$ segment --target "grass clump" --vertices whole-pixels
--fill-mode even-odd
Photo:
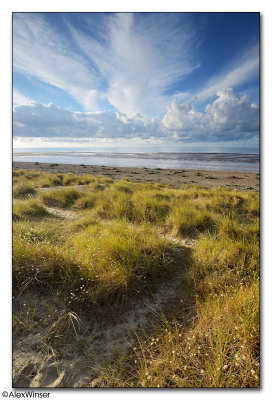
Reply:
[[[13,234],[15,238],[15,242],[18,238],[28,241],[26,242],[37,243],[45,242],[53,245],[62,240],[60,231],[63,231],[64,243],[67,239],[67,233],[64,229],[63,223],[59,223],[59,228],[61,229],[56,230],[54,225],[54,217],[52,218],[44,219],[39,219],[37,224],[36,220],[29,220],[23,219],[19,221],[14,222],[13,227]],[[48,218],[50,216],[47,214]],[[67,226],[67,224],[64,225]]]
[[[131,196],[121,191],[110,190],[112,191],[100,192],[100,196],[97,196],[96,206],[94,209],[93,214],[99,218],[104,219],[125,219],[132,222],[134,213],[134,206],[132,201]]]
[[[45,242],[27,240],[26,238],[14,236],[13,245],[13,285],[15,289],[19,290],[24,287],[25,283],[41,286],[41,282],[44,286],[51,283],[59,284],[57,283],[67,284],[67,277],[72,275],[71,263],[66,259],[62,255],[55,247]]]
[[[99,181],[96,177],[90,174],[76,175],[70,172],[66,173],[51,173],[40,171],[36,171],[24,169],[19,170],[13,170],[13,185],[14,189],[18,186],[25,186],[30,185],[30,180],[32,188],[41,188],[59,186],[84,185],[86,185]]]
[[[200,210],[196,208],[192,208],[190,202],[186,203],[182,206],[177,206],[172,209],[166,221],[167,226],[169,226],[176,234],[181,235],[194,235],[200,232],[211,229],[214,224],[213,220],[210,214],[207,210]]]
[[[14,201],[13,206],[12,214],[13,220],[19,220],[31,218],[36,217],[44,217],[48,216],[48,212],[47,211],[39,200],[35,199],[31,199],[27,201],[22,201],[18,200]]]
[[[57,190],[53,190],[53,189],[47,192],[44,192],[40,193],[40,199],[48,206],[55,206],[64,208],[67,207],[72,206],[75,202],[77,200],[81,197],[81,194],[79,190],[72,188],[64,188],[66,189]]]
[[[105,298],[115,295],[124,296],[132,290],[135,293],[145,287],[148,283],[153,282],[159,275],[163,275],[168,270],[169,262],[167,254],[170,250],[165,240],[159,236],[157,232],[148,225],[137,227],[122,221],[118,221],[105,226],[99,225],[88,225],[85,230],[72,237],[68,243],[69,253],[75,262],[81,266],[81,274],[85,281],[94,280],[97,282],[97,288],[96,295]]]
[[[137,227],[122,221],[115,222],[105,226],[90,220],[86,224],[82,223],[77,225],[77,229],[73,230],[66,226],[66,235],[57,234],[49,230],[48,226],[37,227],[32,224],[16,225],[14,229],[13,254],[13,273],[16,292],[27,283],[31,286],[50,284],[58,288],[62,292],[66,302],[74,306],[86,303],[100,304],[106,301],[111,302],[124,298],[131,294],[136,295],[145,290],[159,278],[170,272],[170,264],[174,265],[170,256],[174,252],[162,237],[150,226]],[[59,221],[59,230],[65,229],[65,225]]]
[[[194,257],[195,261],[190,271],[189,280],[195,284],[194,290],[201,296],[205,296],[208,294],[219,293],[225,290],[230,286],[234,285],[237,281],[241,284],[250,284],[252,279],[257,280],[259,273],[259,244],[257,239],[249,240],[242,238],[234,240],[227,236],[223,237],[219,239],[215,236],[202,236],[194,253]]]
[[[30,196],[32,196],[36,194],[36,192],[33,186],[28,183],[24,183],[26,184],[18,184],[13,187],[13,197],[16,198],[26,198]]]
[[[79,197],[78,197],[74,203],[73,208],[76,209],[80,210],[81,209],[91,209],[95,206],[97,202],[100,197],[98,193],[89,191],[85,193],[84,193]]]

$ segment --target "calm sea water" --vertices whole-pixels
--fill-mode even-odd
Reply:
[[[176,149],[175,152],[156,151],[156,147],[151,150],[140,148],[74,148],[37,148],[13,149],[13,161],[39,162],[71,164],[100,165],[122,167],[137,167],[187,169],[218,170],[259,172],[259,151],[255,148],[205,148],[189,147],[191,148]]]

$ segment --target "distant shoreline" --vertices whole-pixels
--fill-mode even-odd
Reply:
[[[205,188],[212,188],[220,186],[238,190],[250,190],[259,191],[259,174],[251,172],[223,171],[173,169],[148,168],[130,167],[120,167],[96,165],[87,165],[52,163],[25,162],[14,161],[12,166],[16,169],[29,169],[53,173],[61,173],[72,172],[76,174],[82,174],[86,173],[96,175],[103,175],[113,179],[117,179],[127,178],[133,182],[145,182],[169,184],[175,187],[179,187],[183,184],[199,185]]]
[[[88,151],[88,149],[84,149],[80,151],[72,149],[71,151],[59,151],[56,149],[53,151],[43,151],[40,149],[30,151],[14,152],[13,156],[13,160],[17,162],[34,162],[47,163],[70,164],[102,165],[116,167],[143,168],[141,167],[153,168],[160,167],[164,169],[208,170],[252,172],[255,173],[259,172],[259,154],[230,153],[204,152],[152,152],[125,151],[127,152],[101,151]]]

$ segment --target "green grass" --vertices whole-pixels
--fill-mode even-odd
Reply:
[[[48,225],[36,226],[28,222],[14,225],[13,250],[13,261],[14,285],[16,293],[29,279],[33,279],[33,285],[40,285],[40,282],[46,282],[61,288],[64,296],[71,290],[78,292],[80,286],[84,285],[85,289],[68,300],[68,305],[72,302],[79,304],[88,302],[97,303],[106,301],[110,302],[115,297],[124,298],[132,294],[136,295],[145,290],[159,278],[161,279],[171,268],[173,249],[150,225],[144,225],[139,227],[128,224],[124,221],[120,221],[104,226],[89,220],[86,225],[85,220],[72,229],[62,224],[51,221],[61,230],[66,232],[62,234],[56,234]]]
[[[32,196],[36,194],[36,192],[34,188],[31,184],[27,183],[25,184],[17,184],[13,189],[13,197],[16,198],[26,198]]]
[[[13,204],[12,216],[14,221],[23,219],[27,219],[35,217],[44,217],[48,215],[48,213],[40,201],[32,198],[30,200],[26,201],[15,200]]]
[[[108,299],[114,296],[120,297],[125,297],[132,293],[136,294],[145,289],[148,285],[156,280],[156,278],[164,276],[169,269],[171,248],[164,239],[159,236],[157,232],[150,225],[145,225],[137,227],[129,224],[124,221],[117,221],[106,226],[89,224],[84,230],[71,237],[71,239],[66,243],[71,257],[77,265],[80,265],[81,275],[84,282],[95,282],[95,295],[97,299]],[[91,297],[95,296],[91,293]]]
[[[33,188],[38,188],[59,186],[82,185],[86,185],[97,181],[97,178],[90,174],[86,174],[78,176],[72,173],[49,173],[40,171],[26,170],[13,170],[13,190],[16,194],[16,191],[23,187],[27,188],[30,186]]]
[[[64,208],[71,206],[75,203],[75,201],[79,199],[81,195],[79,190],[72,188],[66,188],[62,190],[54,189],[56,190],[52,189],[49,191],[45,192],[41,192],[39,196],[43,203],[48,206],[52,206]]]
[[[100,196],[97,192],[93,192],[89,191],[85,193],[83,193],[76,199],[75,200],[73,204],[73,208],[78,210],[85,209],[92,209],[96,204]]]
[[[209,387],[214,388],[225,387],[229,388],[240,387],[259,387],[259,331],[258,286],[255,282],[249,287],[239,287],[235,290],[226,292],[222,295],[210,297],[203,302],[199,302],[195,305],[197,317],[192,327],[187,327],[182,324],[182,320],[167,321],[157,326],[151,337],[143,336],[139,337],[139,345],[126,366],[119,367],[117,371],[105,370],[103,386],[140,387],[183,387],[194,388]]]
[[[186,306],[186,302],[174,305],[168,313],[163,315],[150,335],[141,333],[136,336],[138,344],[126,359],[126,365],[122,359],[114,366],[105,366],[101,373],[101,387],[214,387],[258,387],[260,366],[259,329],[259,240],[246,229],[234,240],[225,233],[220,239],[214,235],[202,235],[191,255],[192,262],[186,273],[185,292],[180,295],[184,300],[188,294],[195,297],[194,316],[188,325],[187,314],[191,312],[192,305]]]
[[[178,190],[166,185],[113,180],[102,176],[45,173],[18,169],[14,173],[13,197],[13,288],[15,300],[39,290],[52,292],[62,308],[54,315],[54,304],[45,299],[39,306],[48,311],[49,319],[42,322],[40,328],[38,322],[39,311],[36,299],[33,306],[14,314],[14,331],[17,336],[31,333],[43,337],[41,347],[50,342],[50,351],[65,359],[68,346],[79,346],[76,327],[80,318],[88,320],[117,318],[125,304],[150,292],[155,293],[161,283],[182,273],[183,278],[180,292],[145,330],[137,330],[131,334],[133,344],[129,353],[118,358],[112,363],[105,363],[96,367],[100,378],[100,387],[259,387],[259,193],[252,191],[242,192],[220,188],[207,190],[196,186],[182,185]],[[184,251],[183,240],[194,240],[195,245]],[[65,213],[57,216],[50,213],[50,206]],[[47,185],[51,189],[44,191],[36,190]],[[85,185],[84,190],[79,190],[73,185]],[[79,217],[74,221],[70,215]]]
[[[197,232],[208,230],[212,228],[214,224],[214,220],[208,210],[202,209],[192,208],[192,202],[187,201],[181,206],[177,206],[172,209],[166,221],[166,225],[170,227],[176,234],[183,235],[181,234],[189,235],[193,235]]]

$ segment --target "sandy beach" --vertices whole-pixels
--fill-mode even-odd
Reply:
[[[251,190],[258,191],[260,185],[259,174],[255,173],[247,172],[215,171],[199,170],[169,169],[151,168],[121,167],[113,167],[93,165],[60,164],[56,164],[32,162],[13,162],[13,168],[18,169],[29,169],[54,173],[62,173],[71,172],[79,175],[84,174],[102,175],[116,179],[128,178],[131,182],[145,182],[169,184],[174,187],[178,187],[183,184],[190,184],[199,185],[205,188],[212,188],[220,186],[238,190]]]

